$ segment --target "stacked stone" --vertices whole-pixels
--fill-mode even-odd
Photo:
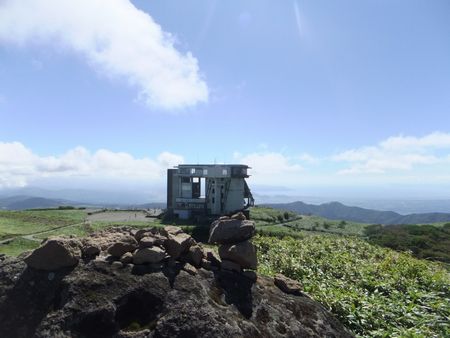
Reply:
[[[256,249],[250,240],[255,234],[255,225],[253,221],[247,220],[244,213],[240,212],[230,217],[224,216],[213,222],[210,229],[209,242],[219,244],[219,254],[221,261],[221,269],[230,271],[241,272],[245,269],[257,270],[257,262]]]
[[[50,271],[77,265],[82,257],[86,261],[92,260],[109,262],[116,268],[129,267],[135,265],[143,265],[158,268],[178,262],[182,263],[184,269],[190,273],[196,273],[196,268],[200,268],[206,255],[202,247],[189,235],[183,232],[181,228],[174,226],[167,226],[163,228],[150,228],[137,231],[129,228],[113,228],[99,232],[80,240],[74,238],[60,237],[51,237],[24,259],[27,265],[36,269]]]

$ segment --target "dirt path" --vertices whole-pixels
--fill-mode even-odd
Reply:
[[[28,240],[40,242],[43,240],[34,238],[35,235],[49,233],[59,229],[71,227],[81,225],[85,223],[86,222],[82,222],[80,223],[73,224],[61,226],[46,230],[36,232],[32,233],[19,235],[0,241],[0,245],[5,244],[7,244],[15,239],[20,238],[20,237]]]

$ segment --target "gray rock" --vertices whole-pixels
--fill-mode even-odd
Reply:
[[[166,258],[166,254],[164,250],[158,247],[153,247],[151,248],[146,248],[138,249],[133,255],[133,263],[136,264],[154,263],[158,263],[165,259]]]
[[[119,261],[115,261],[111,263],[111,267],[114,269],[119,269],[123,268],[123,264]]]
[[[193,264],[194,266],[199,267],[204,256],[204,254],[202,248],[198,245],[194,245],[190,247],[188,253],[188,258],[189,262]]]
[[[230,217],[232,219],[242,220],[246,220],[247,219],[243,212],[239,212],[235,214]]]
[[[256,248],[250,241],[246,241],[235,244],[228,244],[219,246],[219,255],[222,260],[230,260],[238,264],[243,268],[248,269],[257,269],[257,263]]]
[[[253,221],[233,219],[226,219],[224,220],[218,220],[214,221],[211,225],[209,237],[209,242],[214,243],[227,244],[239,242],[247,240],[254,236],[255,232],[255,225]]]
[[[166,236],[173,235],[177,235],[183,233],[183,231],[180,227],[171,225],[167,226],[166,225],[162,231],[162,233]]]
[[[81,256],[81,244],[78,240],[61,237],[52,237],[47,240],[38,248],[31,252],[24,260],[29,267],[40,270],[52,271],[67,267],[71,267],[77,265]]]
[[[127,252],[121,256],[120,261],[121,262],[124,264],[128,264],[133,262],[133,254],[131,252]]]
[[[192,275],[196,275],[197,273],[197,269],[192,265],[188,263],[185,263],[183,267],[183,270],[187,272]]]
[[[83,256],[96,256],[100,254],[101,250],[100,246],[94,244],[90,244],[82,247],[81,251],[82,251]]]
[[[138,244],[136,240],[133,237],[129,236],[125,236],[119,240],[121,241],[117,242],[112,245],[108,248],[108,252],[111,256],[119,258],[124,254],[127,252],[132,252],[137,248]]]
[[[257,273],[254,271],[250,270],[247,270],[242,272],[242,275],[247,278],[254,282],[256,282],[256,281],[258,277],[257,278]]]
[[[240,265],[236,263],[229,260],[222,260],[221,265],[221,269],[224,270],[239,272],[243,271],[242,270]]]
[[[204,255],[205,253],[206,260],[210,262],[212,266],[220,266],[221,261],[219,256],[218,255],[213,249],[209,248],[205,248],[204,251]]]
[[[298,295],[302,295],[302,287],[300,283],[285,276],[281,274],[277,274],[274,278],[274,283],[279,289],[288,294]]]
[[[187,252],[191,246],[195,244],[195,240],[189,235],[184,233],[180,233],[173,235],[169,233],[168,237],[164,243],[164,246],[168,254],[175,259],[179,258],[182,254]]]
[[[151,247],[155,245],[156,241],[157,240],[153,237],[148,236],[146,235],[145,237],[141,238],[141,240],[139,242],[139,247],[142,248]]]
[[[211,262],[205,259],[202,259],[201,263],[201,267],[206,270],[211,271],[212,264],[211,263]]]

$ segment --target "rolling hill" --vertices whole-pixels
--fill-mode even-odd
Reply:
[[[381,211],[357,207],[347,206],[341,203],[337,202],[324,203],[319,205],[307,204],[298,200],[297,202],[287,203],[265,204],[264,205],[272,208],[292,211],[301,214],[310,214],[319,216],[334,220],[341,220],[365,223],[390,225],[397,224],[417,224],[443,222],[450,222],[450,213],[429,213],[402,215],[392,211]]]

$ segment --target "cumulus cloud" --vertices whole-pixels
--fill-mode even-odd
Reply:
[[[338,172],[341,174],[383,174],[389,171],[401,170],[399,171],[411,170],[420,165],[431,165],[449,162],[450,156],[448,152],[450,149],[450,133],[435,132],[422,137],[402,136],[391,137],[374,146],[353,149],[337,154],[331,158],[336,161],[349,163],[351,166]]]
[[[239,153],[234,153],[234,159],[240,163],[249,165],[251,168],[252,181],[261,184],[282,184],[289,183],[292,178],[298,179],[298,175],[303,171],[303,167],[299,164],[295,163],[293,159],[282,154],[274,152],[265,152],[263,153],[254,153],[243,155]]]
[[[146,13],[138,9],[128,0],[36,0],[30,1],[4,0],[0,3],[0,42],[22,45],[35,44],[48,44],[69,49],[81,55],[97,70],[109,77],[117,77],[126,80],[129,84],[138,88],[140,97],[146,104],[167,109],[176,109],[207,101],[208,97],[208,88],[200,73],[197,59],[189,53],[182,54],[174,46],[174,37],[165,31]]]
[[[104,149],[91,152],[82,147],[76,147],[59,156],[39,156],[19,142],[0,143],[0,188],[11,187],[22,187],[37,179],[48,178],[84,178],[101,180],[110,178],[130,181],[143,180],[147,182],[153,182],[164,179],[166,169],[184,162],[184,157],[164,151],[154,159],[146,157],[142,158],[136,158],[126,152],[114,152]]]

